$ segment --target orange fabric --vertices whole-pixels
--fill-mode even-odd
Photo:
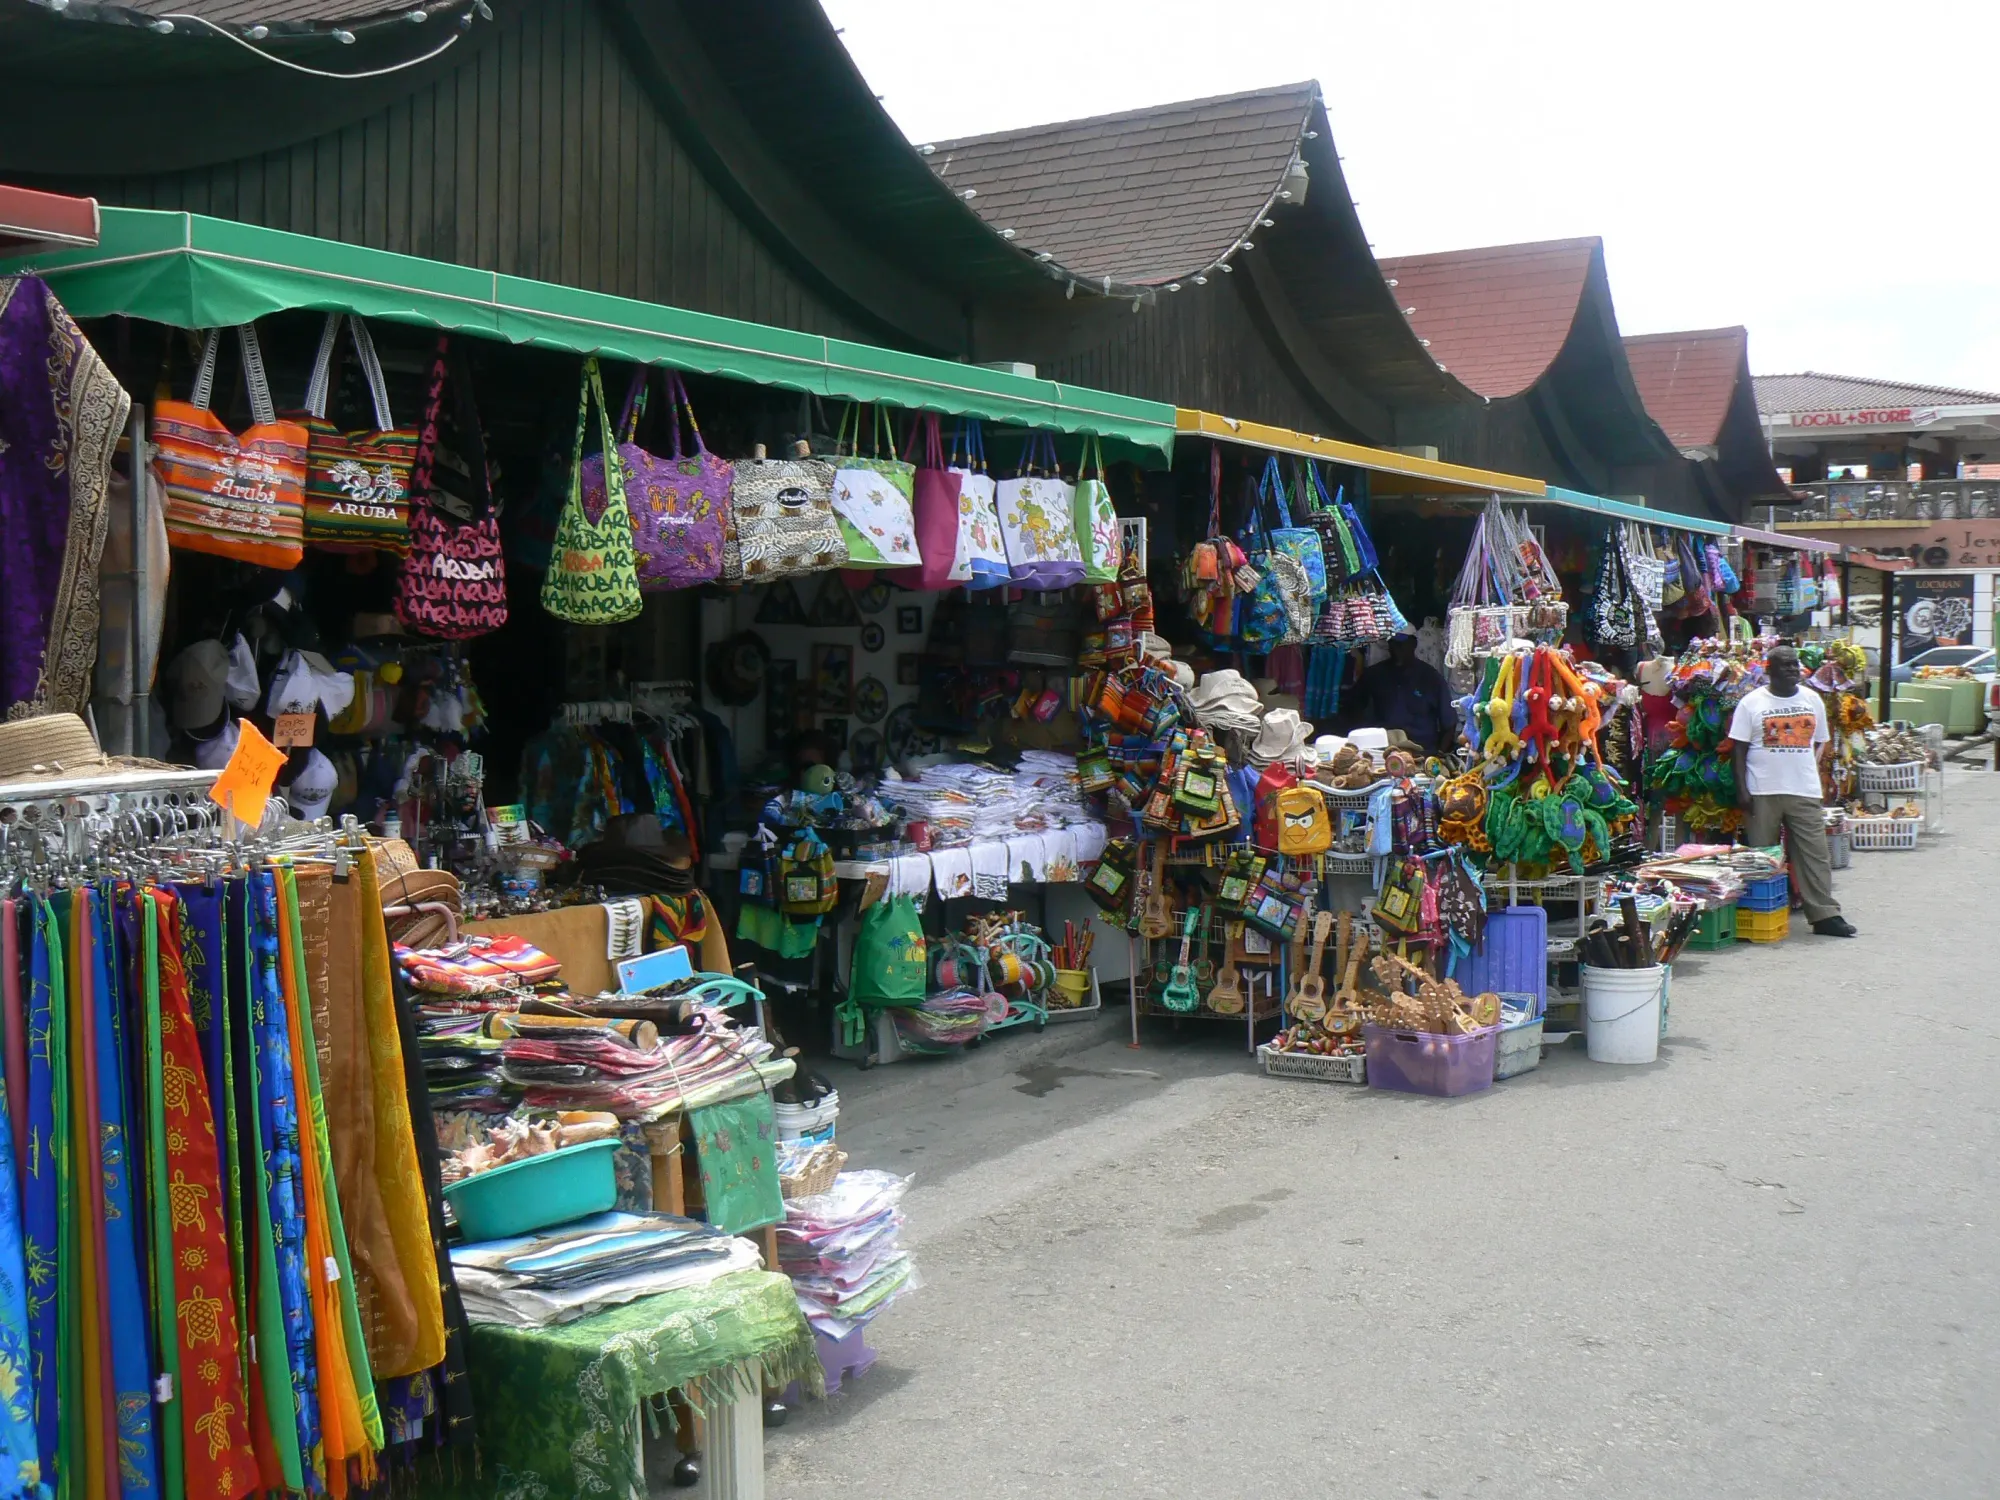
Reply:
[[[285,420],[255,425],[236,435],[212,412],[186,401],[157,401],[151,433],[155,470],[166,491],[166,528],[175,547],[282,570],[296,566],[303,560],[304,497],[309,436],[303,425]]]

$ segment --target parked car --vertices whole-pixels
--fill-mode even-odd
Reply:
[[[1919,667],[1960,667],[1975,675],[1995,671],[1995,653],[1992,649],[1969,646],[1939,646],[1919,653],[1907,661],[1896,664],[1891,671],[1891,681],[1899,683],[1913,680]]]

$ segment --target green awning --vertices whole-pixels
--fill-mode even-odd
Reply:
[[[1729,536],[1733,528],[1727,523],[1602,497],[1549,485],[1543,498],[1545,502],[1657,527],[1715,536]]]
[[[230,326],[289,309],[332,310],[576,353],[663,366],[849,400],[882,403],[1074,434],[1091,433],[1170,462],[1177,410],[1170,405],[942,360],[182,212],[103,208],[101,242],[93,247],[28,253],[0,260],[0,271],[32,270],[48,279],[74,317],[120,314],[184,328]]]

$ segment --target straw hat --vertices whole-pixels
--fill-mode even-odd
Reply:
[[[0,723],[0,782],[66,778],[108,773],[116,768],[111,759],[102,752],[86,723],[75,714],[60,713]]]
[[[1205,674],[1193,688],[1189,699],[1199,722],[1208,727],[1255,730],[1258,726],[1262,710],[1254,688],[1236,669],[1223,668]]]
[[[1297,760],[1312,734],[1313,725],[1301,720],[1296,710],[1277,707],[1264,716],[1256,739],[1249,752],[1249,760],[1255,765],[1267,765],[1275,762]]]

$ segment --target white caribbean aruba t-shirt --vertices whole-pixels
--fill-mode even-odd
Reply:
[[[1780,697],[1767,687],[1751,691],[1736,707],[1729,728],[1729,739],[1747,746],[1745,769],[1749,792],[1756,796],[1799,796],[1819,800],[1823,792],[1817,767],[1818,748],[1829,740],[1825,710],[1818,694],[1801,686],[1791,697]]]

